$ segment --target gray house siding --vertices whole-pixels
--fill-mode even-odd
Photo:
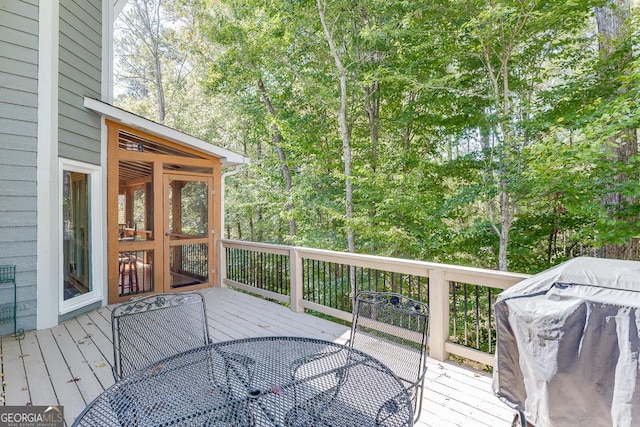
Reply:
[[[2,0],[0,4],[0,265],[11,264],[16,266],[16,280],[18,287],[18,328],[31,329],[36,327],[36,164],[37,137],[38,39],[38,0]],[[12,333],[13,323],[0,314],[0,334]],[[0,291],[0,305],[12,301],[12,292],[3,287]]]
[[[60,0],[59,61],[59,157],[100,165],[101,139],[101,122],[98,116],[83,107],[84,96],[100,99],[101,87],[102,35],[101,0]]]

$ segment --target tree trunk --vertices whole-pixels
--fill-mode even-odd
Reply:
[[[161,13],[162,1],[152,2],[143,1],[142,5],[137,4],[137,7],[141,7],[145,10],[140,10],[139,13],[146,29],[145,29],[149,39],[146,43],[149,50],[152,56],[153,66],[153,81],[156,91],[156,98],[158,111],[158,122],[164,125],[166,114],[166,107],[163,83],[163,77],[161,64],[160,41],[161,36],[160,31]]]
[[[379,83],[376,82],[365,88],[365,110],[369,124],[371,148],[371,167],[374,172],[377,170],[378,150],[379,140],[380,103],[379,94]]]
[[[351,158],[350,137],[347,124],[347,71],[343,64],[339,53],[334,43],[333,38],[325,19],[325,7],[322,5],[321,0],[317,0],[317,4],[319,15],[332,56],[339,74],[340,90],[340,105],[338,113],[338,118],[343,146],[344,169],[345,179],[345,196],[346,220],[348,251],[352,253],[355,252],[355,242],[353,229],[351,224],[353,217],[353,193],[351,175]],[[352,274],[352,280],[354,279]]]
[[[276,114],[263,82],[260,78],[258,81],[258,87],[261,93],[263,101],[271,118],[273,121],[272,125],[273,137],[276,150],[281,163],[281,167],[285,183],[285,189],[288,201],[287,204],[287,208],[290,218],[289,217],[290,235],[292,237],[296,235],[296,223],[293,215],[294,205],[291,198],[292,182],[290,172],[288,167],[285,153],[282,147],[282,134],[276,123]]]
[[[596,8],[595,12],[598,32],[600,36],[599,49],[601,57],[606,60],[617,48],[617,41],[626,36],[625,32],[629,30],[625,24],[631,13],[631,7],[630,0],[610,0],[606,6]],[[631,159],[638,154],[637,129],[624,129],[608,140],[608,148],[613,155],[611,160],[614,165],[619,164],[628,164]],[[607,244],[603,247],[602,256],[608,258],[638,260],[640,255],[638,239],[630,237],[623,245]],[[612,191],[604,197],[603,203],[613,219],[619,219],[619,211],[628,205],[633,205],[638,201],[623,195],[616,191]],[[623,72],[625,66],[632,58],[632,52],[630,48],[626,55],[622,55],[623,61],[617,64],[617,69]],[[619,173],[614,179],[616,184],[627,182],[630,178],[623,173]]]
[[[596,7],[595,11],[598,34],[601,36],[599,40],[599,52],[605,57],[609,56],[615,49],[615,45],[625,31],[624,25],[626,20],[630,17],[631,5],[630,0],[609,0],[607,5],[603,7]]]
[[[158,115],[158,122],[164,125],[166,113],[165,99],[162,78],[162,73],[159,54],[156,50],[154,53],[154,81],[156,88],[157,97]]]
[[[501,199],[501,214],[499,240],[498,269],[502,271],[507,271],[508,265],[508,251],[509,235],[512,218],[510,202],[510,198],[506,183],[506,179],[502,178],[501,187],[502,188],[500,197]]]
[[[497,178],[500,188],[499,200],[500,212],[499,228],[494,222],[494,201],[489,199],[489,210],[493,228],[499,239],[498,262],[498,269],[502,271],[508,271],[508,248],[510,228],[514,218],[515,203],[510,193],[509,178],[510,169],[513,167],[512,150],[515,145],[515,137],[509,124],[512,117],[512,106],[510,100],[509,73],[509,63],[510,53],[507,49],[500,59],[501,66],[497,71],[492,65],[489,48],[484,45],[483,52],[485,60],[485,68],[489,78],[492,95],[496,106],[500,112],[499,122],[496,130],[501,139],[500,165],[497,169]]]

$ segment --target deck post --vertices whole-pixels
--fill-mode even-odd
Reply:
[[[219,278],[218,287],[226,288],[225,280],[227,279],[227,264],[226,249],[222,241],[223,240],[218,240],[218,276]]]
[[[445,279],[443,270],[438,269],[434,269],[429,271],[429,290],[430,322],[429,355],[433,358],[440,361],[444,361],[448,359],[449,355],[445,348],[445,344],[449,338],[449,283]]]
[[[291,248],[290,253],[290,306],[292,311],[297,312],[304,312],[304,309],[300,303],[303,297],[303,274],[302,257],[296,248]]]

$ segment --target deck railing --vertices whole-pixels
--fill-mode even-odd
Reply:
[[[354,292],[364,290],[393,291],[426,302],[431,309],[429,349],[431,358],[445,360],[452,354],[487,365],[493,365],[493,353],[495,346],[495,333],[493,313],[493,304],[498,293],[527,277],[527,275],[451,265],[288,246],[226,240],[220,240],[219,245],[220,285],[233,287],[289,304],[292,310],[300,312],[306,309],[351,322]]]

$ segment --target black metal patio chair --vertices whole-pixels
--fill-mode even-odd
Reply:
[[[183,293],[169,293],[153,295],[117,305],[111,313],[112,324],[114,359],[113,374],[117,380],[135,370],[172,355],[210,343],[204,297],[200,292],[187,292]]]
[[[353,348],[363,351],[375,357],[389,367],[403,382],[410,393],[414,412],[414,422],[418,421],[421,411],[427,355],[427,347],[429,331],[429,309],[428,305],[397,293],[384,292],[362,291],[356,295],[351,334],[349,344]]]

